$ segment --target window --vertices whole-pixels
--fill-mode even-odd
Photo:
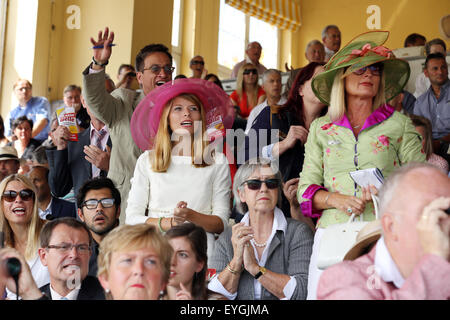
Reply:
[[[224,0],[221,0],[220,7],[219,30],[218,59],[219,64],[231,70],[235,64],[243,60],[244,58],[246,42],[246,17],[244,13],[230,6],[225,4]]]
[[[258,41],[261,45],[263,49],[261,54],[260,63],[261,63],[268,68],[278,68],[278,28],[256,18],[250,17],[249,36],[249,42]]]
[[[278,28],[248,15],[226,4],[225,0],[221,0],[220,6],[218,56],[219,72],[220,79],[228,79],[235,64],[243,60],[245,56],[245,48],[249,42],[258,41],[262,47],[262,52],[260,62],[268,68],[278,68],[279,36]]]
[[[171,52],[173,57],[173,66],[176,68],[173,75],[174,77],[180,73],[178,66],[182,65],[181,64],[181,57],[182,53],[181,46],[181,38],[180,33],[181,35],[182,15],[181,16],[182,9],[182,5],[181,0],[174,0],[173,5],[173,12],[172,33],[172,37],[171,42],[172,48]]]

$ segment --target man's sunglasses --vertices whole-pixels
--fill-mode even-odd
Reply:
[[[20,195],[20,197],[23,201],[27,201],[31,199],[34,199],[34,193],[32,190],[28,189],[25,189],[18,192],[12,190],[6,191],[3,193],[2,198],[3,199],[8,202],[14,202],[17,197],[17,195]]]
[[[374,65],[367,66],[354,71],[353,72],[354,74],[358,75],[362,75],[367,71],[365,70],[369,69],[372,75],[376,76],[380,76],[383,68],[382,69],[382,65],[378,64],[372,64]]]
[[[175,69],[176,68],[171,66],[165,65],[167,66],[152,65],[152,66],[148,68],[145,68],[141,71],[144,72],[145,70],[149,70],[153,73],[157,75],[161,72],[162,68],[166,74],[172,74]]]
[[[200,64],[200,65],[204,65],[204,61],[199,61],[195,60],[191,62],[191,65]]]
[[[244,73],[242,74],[247,75],[252,73],[257,75],[258,74],[257,69],[247,69],[242,72]]]
[[[278,188],[280,184],[280,180],[278,179],[270,179],[262,180],[252,179],[244,182],[243,184],[247,184],[247,187],[251,190],[259,190],[261,187],[263,182],[266,186],[269,189],[274,189]]]

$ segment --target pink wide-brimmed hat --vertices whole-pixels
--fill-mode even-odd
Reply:
[[[206,126],[208,134],[213,139],[224,134],[226,129],[230,129],[234,121],[234,109],[231,101],[228,95],[219,87],[215,83],[201,79],[189,78],[170,81],[152,91],[139,103],[132,116],[130,126],[133,139],[139,148],[144,151],[152,148],[163,109],[170,100],[184,93],[193,94],[197,96],[202,103],[205,109],[206,119]]]

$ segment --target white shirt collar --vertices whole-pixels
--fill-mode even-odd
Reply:
[[[71,291],[64,297],[68,300],[76,300],[78,296],[80,289],[75,289]],[[50,289],[52,300],[61,300],[62,296],[55,291],[53,289],[51,283],[50,284]]]
[[[386,282],[393,282],[397,288],[401,288],[405,280],[398,269],[387,248],[384,241],[383,236],[377,242],[376,247],[375,258],[374,262],[375,268],[382,279]]]
[[[52,197],[46,209],[44,210],[40,210],[42,209],[38,208],[39,215],[41,219],[46,220],[46,216],[49,214],[52,214],[51,209],[52,199],[53,199]]]

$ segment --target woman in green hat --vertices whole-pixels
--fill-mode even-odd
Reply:
[[[370,193],[376,191],[375,187],[371,190],[357,186],[350,177],[349,172],[370,168],[378,168],[386,178],[394,169],[410,161],[425,162],[425,156],[421,151],[421,138],[408,117],[395,111],[393,107],[386,103],[402,91],[409,78],[410,72],[409,64],[405,61],[394,58],[390,50],[381,45],[388,39],[389,31],[374,31],[359,35],[332,57],[325,67],[325,71],[314,78],[312,82],[312,88],[316,96],[329,107],[327,115],[317,119],[311,125],[305,149],[305,157],[297,194],[304,216],[319,217],[316,229],[313,251],[310,262],[308,285],[308,299],[316,299],[316,288],[321,271],[317,267],[318,250],[323,232],[330,225],[346,222],[352,214],[360,215],[364,221],[370,221],[375,219],[374,211]]]

